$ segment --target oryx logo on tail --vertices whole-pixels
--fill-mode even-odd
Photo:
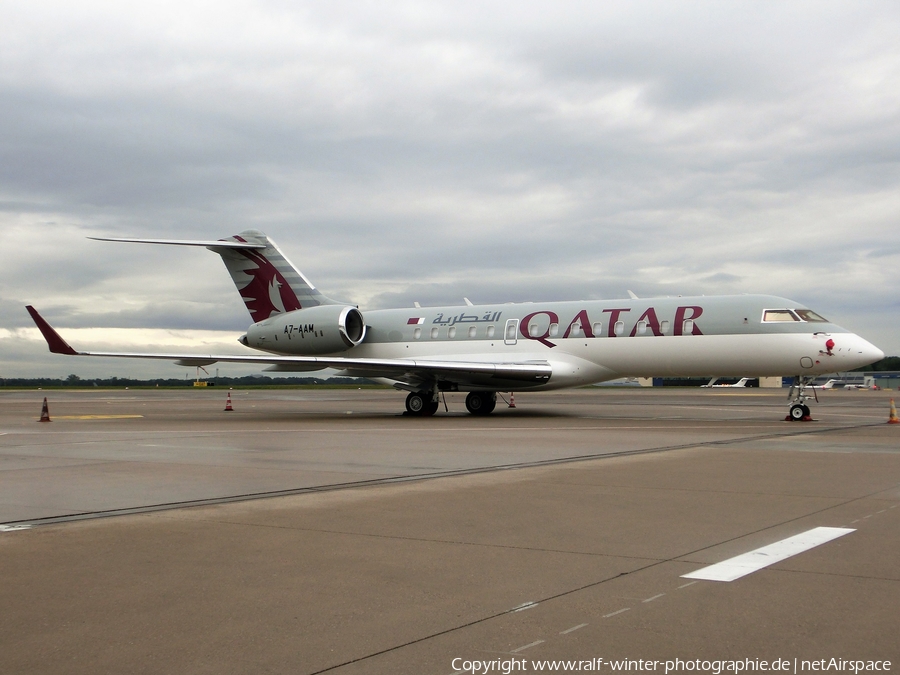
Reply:
[[[248,283],[238,289],[254,322],[258,322],[268,318],[274,314],[302,309],[301,303],[284,277],[264,255],[252,250],[238,250],[235,257],[245,258],[250,265],[245,264],[241,272],[249,278]]]
[[[325,304],[336,304],[321,294],[304,275],[290,263],[274,242],[260,231],[248,230],[222,241],[222,247],[212,246],[208,247],[221,256],[254,322],[260,322],[274,315]]]

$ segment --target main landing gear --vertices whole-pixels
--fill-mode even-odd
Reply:
[[[814,398],[818,403],[817,394],[813,388],[813,397],[806,393],[806,390],[813,378],[806,376],[797,376],[796,381],[791,387],[788,396],[790,403],[788,415],[785,417],[785,421],[812,421],[809,407],[805,402]]]
[[[406,409],[408,414],[418,416],[433,416],[437,411],[439,406],[439,402],[437,398],[429,393],[425,392],[412,392],[407,396],[406,403]]]
[[[470,392],[466,398],[466,407],[469,412],[474,415],[488,415],[495,409],[497,396],[495,392]]]
[[[437,393],[425,392],[409,392],[406,401],[406,414],[412,416],[432,416],[437,412],[439,405]],[[497,393],[493,392],[478,391],[469,393],[466,398],[466,407],[469,413],[481,416],[490,414],[496,408]]]

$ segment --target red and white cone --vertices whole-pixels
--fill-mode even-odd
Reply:
[[[231,396],[230,392],[228,392],[225,406],[224,411],[233,411]]]
[[[510,398],[508,406],[508,408],[516,408],[516,406],[514,398],[514,392],[510,392]]]
[[[44,397],[40,419],[39,422],[52,422],[49,415],[48,402],[46,397]]]
[[[893,397],[890,401],[890,414],[888,422],[890,424],[896,424],[900,423],[900,419],[898,416]]]

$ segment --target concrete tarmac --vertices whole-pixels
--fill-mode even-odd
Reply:
[[[900,667],[900,425],[887,425],[889,392],[822,392],[811,423],[784,422],[784,391],[586,389],[556,393],[516,395],[517,406],[480,419],[462,413],[462,395],[449,397],[451,412],[424,419],[400,416],[404,397],[396,392],[355,390],[234,392],[235,413],[223,413],[225,391],[48,392],[53,423],[36,423],[44,391],[0,393],[0,537],[0,673],[451,673],[465,661],[481,661],[532,673],[542,659],[580,661],[611,673],[614,659],[644,660],[633,666],[665,673],[665,660],[682,659],[681,672],[711,672],[684,660],[786,659],[796,672],[812,672],[813,659],[891,661],[888,673]],[[852,533],[730,582],[692,581],[680,575],[821,526],[851,528]],[[126,508],[147,512],[48,524],[47,518],[115,514]],[[248,495],[294,490],[289,496],[247,500]],[[232,498],[237,501],[188,507],[179,504]]]

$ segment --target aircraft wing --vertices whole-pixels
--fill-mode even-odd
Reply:
[[[45,319],[31,305],[26,308],[45,339],[51,352],[65,355],[166,360],[185,366],[206,366],[217,362],[255,364],[273,366],[269,369],[283,372],[310,371],[331,368],[346,371],[350,376],[387,378],[415,386],[432,380],[452,382],[461,385],[482,387],[500,390],[547,384],[552,374],[552,367],[545,361],[509,362],[492,362],[410,359],[383,359],[332,357],[262,355],[220,355],[77,351],[67,343]]]

